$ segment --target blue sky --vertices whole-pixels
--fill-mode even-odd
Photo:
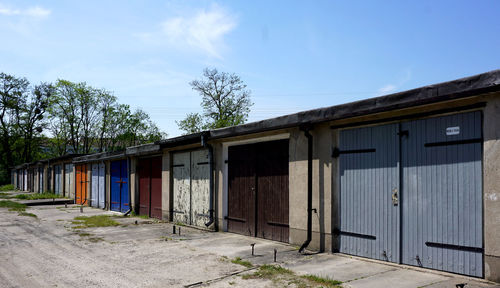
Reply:
[[[191,112],[200,112],[200,97],[188,86],[190,81],[200,77],[205,66],[240,75],[251,91],[254,104],[248,121],[254,121],[305,110],[339,104],[455,79],[500,68],[500,0],[463,1],[240,1],[0,1],[0,71],[28,78],[33,83],[63,79],[86,82],[93,86],[113,91],[120,101],[147,111],[160,128],[172,137],[181,134],[175,122]]]

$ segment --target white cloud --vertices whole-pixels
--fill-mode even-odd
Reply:
[[[403,71],[402,76],[401,76],[399,81],[396,81],[396,84],[388,84],[378,89],[378,95],[384,95],[389,94],[395,92],[399,89],[403,89],[405,85],[411,78],[412,74],[412,69],[408,68]]]
[[[383,95],[388,94],[395,91],[398,88],[394,85],[390,84],[388,84],[379,89],[378,92],[379,95]]]
[[[182,16],[171,18],[163,22],[161,26],[164,34],[168,37],[169,42],[182,48],[186,46],[200,50],[212,57],[221,58],[221,51],[224,47],[224,37],[233,30],[237,25],[237,19],[226,10],[218,6],[212,6],[210,10],[205,10],[199,11],[193,15],[189,16]]]
[[[7,7],[0,4],[0,15],[11,16],[25,16],[37,18],[43,18],[48,16],[51,14],[51,10],[46,9],[42,7],[38,6],[29,7],[25,9],[16,9]]]

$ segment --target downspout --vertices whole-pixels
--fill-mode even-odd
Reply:
[[[307,186],[308,191],[307,210],[307,238],[300,248],[298,253],[302,253],[306,247],[310,244],[312,237],[312,174],[313,140],[313,136],[309,133],[312,129],[311,125],[299,128],[304,131],[304,135],[308,141],[308,177],[307,182],[308,188]]]
[[[209,179],[209,211],[209,221],[205,223],[205,226],[208,227],[214,223],[214,187],[213,189],[214,183],[213,170],[214,166],[213,163],[213,146],[207,143],[206,135],[202,135],[201,140],[203,147],[207,148],[209,153],[209,172],[210,170]]]
[[[129,210],[126,212],[125,212],[124,216],[126,216],[131,213],[132,209],[131,202],[131,184],[130,186],[131,179],[130,158],[130,156],[127,156],[127,166],[128,182],[128,186],[129,204]]]

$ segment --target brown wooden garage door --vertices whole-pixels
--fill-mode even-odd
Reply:
[[[228,194],[228,231],[246,235],[264,238],[284,242],[289,242],[289,211],[288,168],[289,159],[288,152],[288,140],[275,141],[229,147],[228,152],[229,189]]]
[[[138,163],[139,185],[139,214],[160,219],[162,218],[161,178],[162,164],[162,160],[161,155],[157,157],[140,159]]]

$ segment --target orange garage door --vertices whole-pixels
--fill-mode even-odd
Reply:
[[[76,186],[75,201],[76,204],[88,205],[87,196],[87,168],[85,164],[81,165],[77,165],[75,169],[76,171],[76,178],[75,182]]]

